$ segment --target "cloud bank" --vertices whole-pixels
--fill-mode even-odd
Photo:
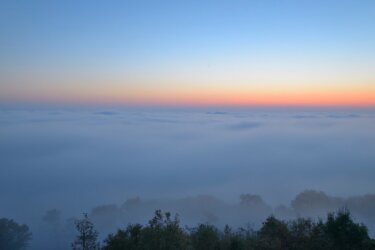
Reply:
[[[121,203],[129,197],[141,196],[147,199],[184,197],[205,194],[213,195],[228,202],[236,201],[240,193],[255,193],[261,195],[268,204],[275,205],[289,201],[299,192],[306,189],[322,190],[333,195],[347,196],[371,193],[375,190],[375,131],[373,127],[375,120],[375,110],[320,110],[284,109],[279,110],[265,109],[171,109],[81,108],[45,108],[41,109],[1,109],[0,114],[0,195],[2,199],[2,216],[27,220],[30,215],[22,212],[25,203],[30,209],[30,213],[36,216],[50,208],[57,207],[72,214],[106,203]]]

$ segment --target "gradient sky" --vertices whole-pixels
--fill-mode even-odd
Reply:
[[[0,1],[0,102],[22,102],[119,104],[135,104],[202,105],[206,104],[247,105],[375,105],[375,0],[306,1],[218,1],[49,1],[12,1]]]

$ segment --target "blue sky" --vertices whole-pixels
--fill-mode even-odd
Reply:
[[[21,49],[42,48],[34,53],[43,58],[43,50],[56,55],[79,57],[87,52],[104,56],[130,55],[135,52],[139,54],[144,50],[159,57],[173,52],[189,57],[189,50],[205,50],[208,46],[212,53],[217,49],[227,53],[242,52],[241,48],[258,51],[263,50],[270,52],[278,47],[298,49],[313,47],[324,53],[333,53],[345,44],[347,53],[362,51],[374,52],[375,33],[373,28],[375,5],[374,1],[173,1],[35,1],[2,1],[2,14],[3,52],[13,52],[14,48]],[[65,54],[58,50],[63,49]]]
[[[264,86],[266,92],[276,87],[288,89],[289,93],[295,91],[304,94],[317,87],[321,94],[325,92],[357,90],[360,95],[364,92],[375,94],[373,71],[375,67],[375,33],[374,29],[375,1],[369,1],[75,1],[1,1],[0,61],[2,76],[0,83],[3,93],[0,98],[10,100],[46,99],[49,95],[57,99],[62,95],[67,101],[75,93],[81,97],[86,94],[87,99],[93,99],[97,96],[111,100],[127,99],[132,100],[158,100],[172,96],[181,96],[182,90],[191,92],[192,96],[198,96],[200,86],[206,87],[201,98],[207,97],[207,92],[224,92],[235,89],[248,93],[259,91]],[[98,83],[82,84],[82,78],[97,79]],[[141,92],[149,92],[151,96],[143,96]],[[71,76],[70,80],[64,81],[63,76]],[[253,97],[249,94],[246,100],[251,101]],[[105,88],[114,90],[107,94]],[[122,96],[113,93],[123,92]],[[219,95],[218,100],[225,98]]]

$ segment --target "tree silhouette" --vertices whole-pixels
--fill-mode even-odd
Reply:
[[[88,219],[88,215],[84,212],[84,218],[75,222],[76,228],[79,234],[77,235],[76,239],[72,244],[72,249],[75,250],[98,250],[100,249],[100,245],[97,241],[98,236],[98,232],[94,229],[94,226],[92,222]]]
[[[200,224],[198,227],[192,230],[191,237],[193,248],[193,249],[202,250],[210,250],[219,249],[220,242],[219,233],[219,232],[216,227],[206,224]]]
[[[326,233],[332,241],[335,249],[346,250],[359,250],[368,249],[370,244],[370,239],[367,228],[362,224],[355,223],[352,219],[349,210],[345,209],[336,213],[332,213],[328,214],[327,219],[325,226]]]
[[[28,243],[31,239],[31,232],[29,232],[29,229],[27,225],[20,225],[10,219],[3,218],[1,219],[0,220],[0,249],[3,250],[18,250],[25,249],[28,245]]]
[[[288,244],[289,246],[290,235],[288,227],[286,223],[277,219],[273,216],[271,216],[266,219],[258,233],[259,237],[258,244],[258,249],[277,250],[289,250]]]
[[[375,246],[374,241],[370,239],[367,229],[364,225],[353,222],[348,211],[340,211],[337,213],[329,214],[325,222],[321,221],[315,222],[310,219],[305,219],[301,218],[287,222],[277,219],[273,216],[269,216],[258,231],[254,231],[250,229],[245,230],[241,228],[234,232],[229,226],[225,226],[223,231],[218,230],[215,226],[207,224],[201,224],[194,228],[186,231],[179,226],[179,221],[176,216],[173,220],[170,213],[162,213],[161,210],[156,210],[154,216],[147,225],[134,224],[128,225],[125,230],[120,230],[114,235],[109,235],[104,242],[104,250],[221,250],[328,250],[375,250]]]
[[[179,250],[188,249],[188,234],[179,226],[179,220],[177,214],[172,220],[171,214],[167,212],[163,214],[160,210],[156,210],[154,216],[147,225],[143,226],[138,224],[130,225],[124,230],[118,230],[115,235],[110,234],[104,241],[104,250],[120,250],[124,249],[137,250],[145,249],[152,250]]]
[[[119,229],[115,235],[111,234],[104,241],[105,246],[102,248],[105,250],[113,250],[128,249],[132,250],[141,249],[142,231],[142,225],[138,224],[133,224],[135,225],[128,225],[128,227],[124,230]]]
[[[142,231],[142,239],[141,241],[143,249],[167,250],[171,250],[186,249],[187,245],[188,237],[185,231],[180,227],[177,213],[174,218],[171,218],[171,213],[167,212],[163,214],[160,210],[156,210],[153,218],[149,222],[148,226],[144,227]]]

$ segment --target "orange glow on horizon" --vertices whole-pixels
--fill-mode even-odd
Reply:
[[[375,106],[375,89],[368,88],[346,89],[337,90],[333,89],[324,91],[317,89],[302,89],[296,90],[292,89],[278,90],[263,89],[245,90],[223,89],[203,88],[199,91],[192,89],[145,89],[141,91],[138,89],[134,91],[118,90],[110,90],[104,95],[97,94],[102,98],[96,100],[108,103],[115,103],[157,105],[170,105],[207,106],[214,105],[237,106],[279,106],[371,106]],[[87,96],[88,100],[91,97]]]
[[[220,94],[214,93],[208,94],[204,93],[200,94],[184,93],[177,93],[173,95],[156,96],[148,98],[141,98],[132,100],[128,100],[132,103],[137,103],[171,105],[217,105],[240,106],[279,106],[277,105],[284,106],[375,106],[375,93],[363,93],[353,94],[339,93],[335,94],[327,93],[290,93],[286,94],[282,93],[256,93]],[[121,99],[117,101],[121,103]]]
[[[74,78],[70,81],[56,76],[56,81],[38,81],[44,84],[24,86],[15,82],[14,87],[6,89],[0,96],[0,101],[17,101],[24,102],[73,104],[144,105],[189,106],[292,106],[375,106],[375,83],[370,79],[356,83],[352,81],[343,82],[317,81],[313,83],[302,82],[298,83],[281,81],[277,82],[238,82],[208,83],[204,81],[181,82],[145,81],[135,82],[126,79],[120,80],[97,78],[97,82],[91,80],[79,81]],[[56,84],[48,84],[52,82]]]
[[[49,93],[48,98],[46,95],[40,96],[18,96],[17,100],[37,102],[77,104],[113,104],[136,105],[194,106],[258,106],[375,106],[375,91],[333,91],[329,92],[313,91],[308,92],[296,91],[292,92],[276,91],[260,91],[256,92],[244,91],[205,91],[203,92],[182,90],[178,91],[160,91],[130,92],[113,90],[106,92],[88,92],[84,94],[80,93]]]

